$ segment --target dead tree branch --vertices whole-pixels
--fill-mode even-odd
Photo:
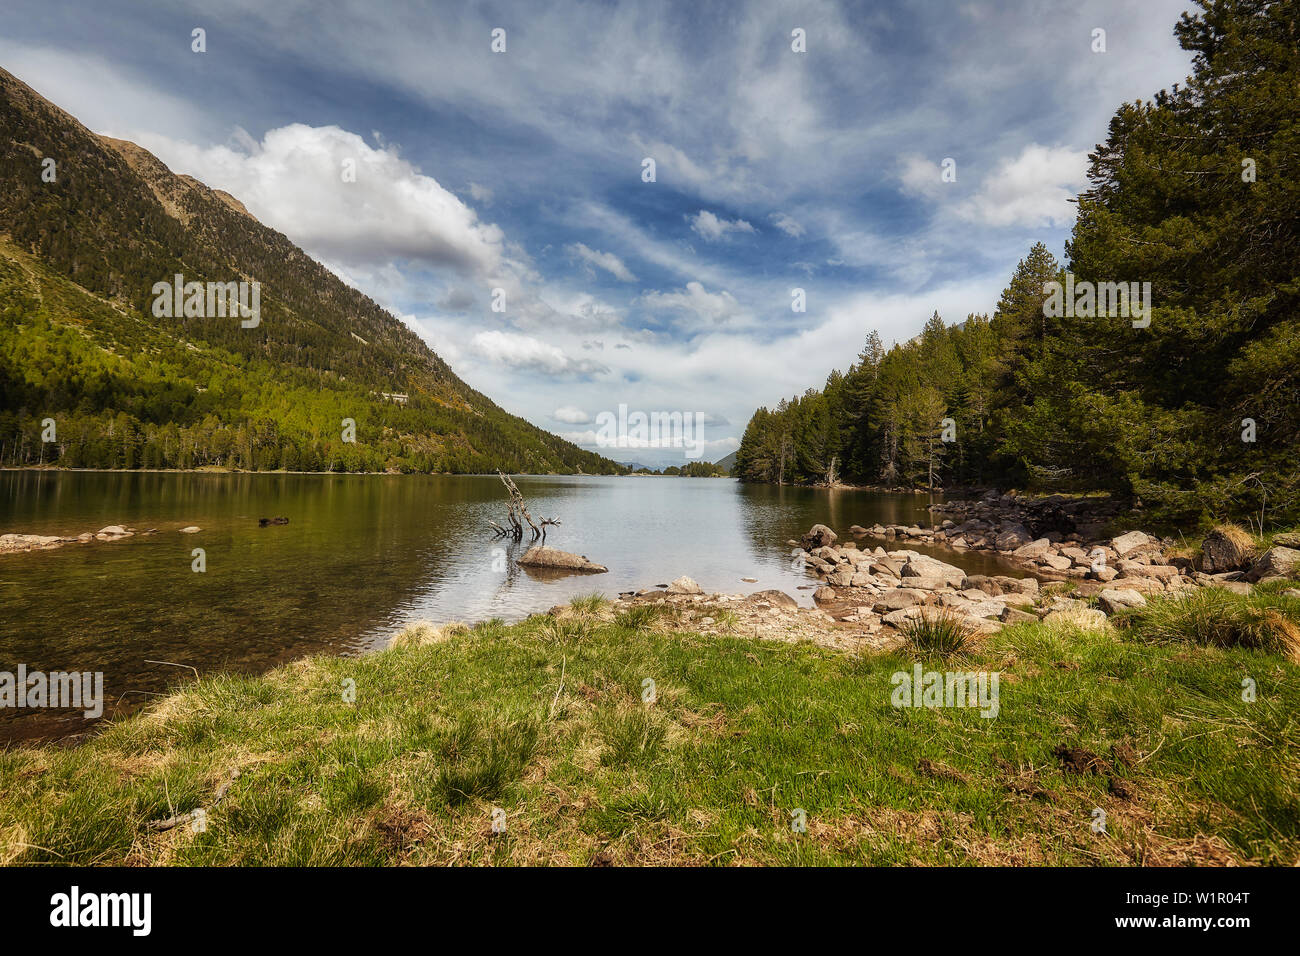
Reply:
[[[506,489],[509,497],[507,518],[510,528],[505,528],[495,522],[489,521],[497,537],[510,537],[516,540],[523,538],[525,521],[531,530],[531,537],[534,541],[540,536],[544,541],[546,526],[558,526],[562,523],[558,519],[543,518],[538,522],[534,521],[527,507],[524,497],[510,477],[498,470],[498,474]]]

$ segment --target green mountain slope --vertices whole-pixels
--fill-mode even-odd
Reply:
[[[401,321],[343,282],[277,232],[256,221],[234,197],[172,172],[135,144],[97,136],[11,75],[0,69],[0,465],[55,463],[76,467],[233,467],[245,469],[564,472],[617,473],[622,468],[509,414],[466,384]],[[180,273],[186,282],[260,282],[260,322],[246,329],[236,317],[154,317],[152,286]],[[355,441],[346,441],[344,418],[355,422]]]

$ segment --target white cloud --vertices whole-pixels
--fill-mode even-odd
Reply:
[[[1074,220],[1078,208],[1071,202],[1087,183],[1088,151],[1061,147],[1051,148],[1031,143],[1015,158],[1002,161],[993,173],[982,181],[976,195],[957,206],[956,212],[964,219],[994,226],[1055,227],[1069,226]]]
[[[140,134],[137,140],[177,172],[186,173],[236,196],[262,223],[279,230],[310,251],[346,264],[408,260],[449,267],[465,275],[488,276],[510,266],[506,261],[504,235],[497,226],[480,221],[475,211],[436,181],[399,156],[395,146],[371,147],[362,137],[334,126],[316,127],[294,124],[268,131],[253,151],[218,146],[205,148],[154,134]]]
[[[776,227],[789,236],[794,238],[798,238],[804,235],[806,230],[804,226],[785,213],[778,212],[770,216],[771,220]]]
[[[691,221],[691,229],[708,241],[717,241],[731,233],[745,233],[752,234],[756,232],[755,228],[747,221],[739,219],[729,221],[718,217],[713,213],[702,209]]]
[[[568,424],[586,424],[592,421],[591,416],[583,410],[575,407],[566,405],[556,409],[552,414],[552,418],[558,421]]]
[[[493,190],[474,182],[468,184],[471,197],[474,201],[486,204],[491,204],[494,196]]]
[[[609,371],[606,367],[593,361],[576,359],[567,354],[559,347],[525,335],[494,330],[476,333],[470,341],[469,348],[479,356],[497,364],[520,370],[531,370],[557,376],[588,376]]]
[[[741,305],[726,289],[716,293],[709,293],[699,281],[691,281],[680,291],[666,293],[657,291],[649,291],[641,297],[642,304],[652,309],[663,309],[684,313],[714,324],[723,323],[742,314]]]
[[[590,248],[583,243],[579,242],[566,247],[566,251],[590,267],[597,267],[606,271],[621,281],[628,282],[635,282],[636,278],[618,256],[608,252],[601,252]]]

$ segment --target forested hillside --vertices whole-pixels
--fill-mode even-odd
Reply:
[[[756,411],[746,430],[733,473],[749,481],[824,482],[836,480],[909,486],[976,483],[1048,490],[1107,491],[1127,497],[1170,520],[1193,520],[1208,515],[1270,523],[1300,516],[1300,1],[1208,0],[1174,27],[1179,42],[1195,57],[1190,82],[1117,110],[1106,141],[1090,157],[1089,179],[1063,265],[1038,243],[1019,264],[992,315],[971,315],[951,326],[934,314],[917,337],[886,350],[875,332],[845,372],[832,371],[824,387]],[[1067,270],[1075,283],[1150,282],[1152,307],[1146,328],[1126,317],[1066,316],[1047,306],[1046,282],[1064,282]]]
[[[97,136],[8,73],[0,69],[0,465],[49,464],[104,468],[221,466],[247,469],[565,472],[614,473],[624,469],[505,412],[461,381],[407,326],[247,213],[235,198],[172,172],[139,146]],[[179,273],[189,282],[260,281],[262,315],[253,329],[227,316],[158,318],[151,311],[153,285]],[[346,441],[344,419],[355,421],[355,441]],[[48,418],[55,424],[55,441],[45,441]]]

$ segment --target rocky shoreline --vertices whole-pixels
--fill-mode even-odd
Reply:
[[[815,608],[804,608],[781,590],[767,590],[749,594],[705,593],[692,579],[682,576],[668,585],[620,594],[620,602],[669,605],[681,629],[742,634],[785,640],[809,640],[837,648],[886,648],[901,643],[907,623],[928,616],[956,617],[974,633],[989,633],[1009,624],[1034,621],[1064,622],[1087,628],[1105,627],[1109,615],[1146,604],[1149,597],[1186,593],[1201,587],[1216,587],[1244,595],[1259,583],[1290,581],[1300,566],[1300,532],[1275,535],[1271,546],[1257,553],[1249,536],[1232,529],[1217,529],[1206,536],[1200,552],[1190,557],[1171,553],[1175,543],[1133,529],[1105,539],[1098,534],[1112,519],[1103,502],[1059,497],[1036,499],[991,495],[977,501],[957,501],[941,506],[947,516],[934,528],[897,525],[852,526],[847,532],[854,540],[841,542],[835,531],[819,523],[792,545],[792,555],[820,584],[814,594]],[[1025,576],[974,574],[915,549],[871,545],[870,539],[995,553],[1027,572]]]

